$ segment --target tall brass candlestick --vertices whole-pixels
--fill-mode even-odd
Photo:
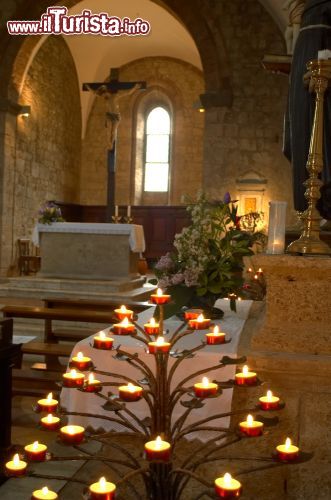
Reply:
[[[312,60],[307,65],[310,74],[309,91],[316,93],[316,103],[308,158],[306,167],[309,173],[309,177],[304,184],[307,188],[305,192],[305,197],[308,202],[308,207],[301,217],[304,223],[304,227],[300,238],[289,245],[287,249],[288,253],[311,254],[331,254],[331,248],[324,242],[320,240],[320,225],[321,217],[316,208],[316,203],[320,197],[320,188],[322,183],[318,176],[322,172],[323,166],[323,148],[324,104],[324,95],[331,77],[331,61],[327,60]]]

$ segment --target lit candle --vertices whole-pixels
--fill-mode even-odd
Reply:
[[[38,400],[37,405],[37,410],[40,412],[44,412],[51,413],[55,412],[58,406],[58,400],[54,399],[53,398],[53,394],[49,393],[45,399]]]
[[[82,442],[84,437],[84,433],[85,431],[84,427],[79,426],[75,425],[67,425],[69,426],[65,426],[60,429],[60,436],[63,442],[67,443],[68,444],[78,444]]]
[[[136,331],[135,326],[131,323],[129,322],[128,318],[124,318],[120,323],[116,324],[113,325],[112,330],[114,334],[119,335],[125,335],[134,334]]]
[[[171,344],[169,342],[165,342],[163,337],[161,336],[159,337],[158,337],[156,341],[148,343],[149,351],[150,354],[165,354],[169,352]]]
[[[84,380],[84,374],[81,373],[76,371],[75,369],[71,369],[70,372],[66,373],[62,375],[63,379],[63,383],[64,387],[72,388],[77,387],[79,387],[83,386]]]
[[[216,394],[218,389],[218,385],[215,383],[209,382],[208,378],[207,377],[203,377],[202,382],[194,384],[194,390],[195,394],[197,397],[202,398],[208,397]]]
[[[219,331],[219,327],[216,325],[213,330],[214,331],[206,334],[207,344],[210,345],[221,344],[225,342],[225,333]]]
[[[144,329],[147,334],[152,335],[157,335],[159,332],[159,323],[157,323],[153,316],[148,323],[144,324]]]
[[[289,461],[294,460],[298,457],[299,453],[299,448],[291,443],[291,439],[287,438],[285,442],[285,444],[279,445],[277,446],[276,451],[277,449],[278,458],[282,461]]]
[[[250,275],[253,271],[252,268],[248,268],[248,271],[247,271]]]
[[[131,217],[131,207],[129,204],[127,207],[127,217]]]
[[[159,287],[156,292],[156,294],[153,294],[149,297],[151,298],[151,302],[156,304],[159,305],[165,304],[169,302],[171,298],[171,296],[167,294],[163,294],[163,292]]]
[[[257,272],[258,275],[262,276],[263,275],[263,271],[262,268],[259,268]]]
[[[79,370],[84,371],[88,370],[91,366],[91,358],[84,356],[82,352],[78,352],[77,356],[75,356],[71,359],[70,363],[70,367],[75,368]]]
[[[272,392],[268,389],[267,394],[268,395],[259,398],[259,402],[261,409],[266,411],[269,410],[274,410],[279,408],[280,401],[280,397],[273,396]]]
[[[87,392],[100,392],[102,388],[101,383],[99,380],[95,379],[94,374],[92,373],[90,373],[88,377],[88,380],[86,380],[84,386],[84,390]]]
[[[47,445],[41,444],[37,441],[36,441],[32,444],[30,444],[24,447],[25,451],[26,457],[29,461],[44,461],[46,458]]]
[[[42,418],[41,417],[40,423],[43,428],[50,431],[57,430],[59,426],[60,422],[60,418],[52,415],[53,414],[48,414],[48,415]]]
[[[103,331],[99,331],[98,335],[94,336],[94,340],[93,347],[97,349],[110,350],[112,349],[114,340],[111,338],[106,336],[106,333]]]
[[[24,461],[20,460],[19,454],[15,454],[12,461],[6,462],[5,467],[7,475],[15,477],[24,475],[26,471],[27,465],[28,464]]]
[[[49,488],[45,486],[40,490],[35,490],[32,494],[31,500],[55,500],[59,497],[58,496],[55,492],[48,489]]]
[[[200,330],[202,330],[208,328],[210,324],[211,320],[206,318],[201,314],[195,319],[193,319],[189,320],[189,327],[193,329]]]
[[[119,397],[124,401],[132,402],[141,399],[143,390],[140,386],[136,386],[131,383],[128,383],[128,385],[119,387]]]
[[[264,426],[265,425],[261,422],[257,421],[254,420],[252,415],[248,415],[246,421],[240,423],[239,426],[241,432],[248,436],[253,437],[259,436],[262,435]]]
[[[215,479],[215,490],[217,495],[222,498],[237,498],[241,495],[242,491],[242,486],[240,482],[232,478],[232,477],[228,472],[222,477]]]
[[[169,442],[162,440],[159,435],[156,440],[145,443],[145,447],[146,459],[150,461],[153,460],[157,460],[168,461],[170,457],[170,452],[171,446]]]
[[[250,372],[247,366],[245,365],[242,370],[243,371],[236,374],[235,375],[235,381],[237,385],[253,385],[256,383],[257,379],[257,374],[254,372]]]
[[[122,305],[119,309],[115,309],[115,313],[119,320],[121,321],[126,318],[130,320],[133,318],[133,311],[128,309],[127,309],[125,305]]]
[[[89,491],[91,500],[112,500],[116,497],[115,496],[116,485],[110,482],[107,482],[105,478],[103,476],[97,483],[93,483],[89,488]]]
[[[203,310],[201,309],[187,309],[189,310],[185,310],[184,313],[185,320],[196,319],[203,313]]]

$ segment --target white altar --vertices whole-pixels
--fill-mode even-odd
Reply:
[[[139,225],[129,224],[89,223],[65,223],[54,223],[50,225],[39,224],[35,227],[32,239],[35,244],[40,246],[41,268],[38,275],[42,277],[103,280],[110,280],[120,278],[131,278],[137,276],[137,269],[139,253],[145,251],[145,245],[143,227]]]

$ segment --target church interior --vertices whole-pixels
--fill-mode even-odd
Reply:
[[[0,391],[0,500],[100,499],[193,500],[213,498],[236,498],[262,500],[327,500],[331,498],[331,398],[331,222],[331,139],[331,98],[328,89],[331,73],[331,1],[319,0],[64,0],[58,5],[47,0],[0,0],[0,347],[2,387]],[[113,17],[114,27],[120,19],[138,20],[147,30],[131,34],[69,33],[69,23],[56,33],[56,23],[44,24],[44,33],[10,32],[12,22],[42,20],[51,7],[63,9],[67,17],[102,13]],[[193,294],[177,296],[177,290],[194,290],[198,297],[213,298],[211,308],[194,304]],[[204,237],[212,260],[211,283],[200,276],[208,258]],[[83,429],[75,438],[64,430],[65,425]],[[254,414],[255,426],[241,422],[249,413]],[[271,388],[276,398],[260,402]],[[37,442],[43,447],[30,451],[26,445]],[[134,382],[134,393],[127,390],[126,382]],[[205,373],[211,382],[197,383]],[[88,372],[102,381],[87,379]],[[289,436],[293,444],[281,446]]]

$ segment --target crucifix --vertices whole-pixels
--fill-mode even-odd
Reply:
[[[82,91],[91,91],[105,99],[107,110],[105,116],[105,123],[107,130],[107,144],[108,148],[107,157],[107,169],[108,173],[107,188],[107,221],[111,221],[114,214],[115,206],[115,183],[116,161],[116,143],[117,131],[121,118],[119,106],[119,102],[122,97],[131,95],[137,90],[146,90],[146,81],[137,81],[123,82],[119,81],[119,68],[112,68],[110,71],[109,81],[104,82],[83,83]]]

